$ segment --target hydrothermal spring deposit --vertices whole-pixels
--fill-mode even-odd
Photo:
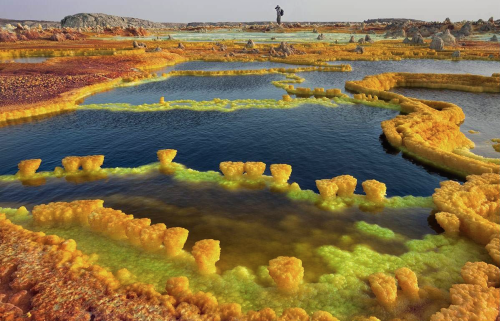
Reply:
[[[455,73],[447,64],[485,63],[488,71],[498,67],[498,45],[475,45],[474,49],[463,48],[458,57],[449,50],[434,50],[425,42],[415,45],[386,40],[365,43],[362,52],[350,44],[300,42],[293,45],[267,43],[146,41],[146,47],[132,49],[127,41],[87,39],[73,42],[0,44],[2,58],[51,56],[55,58],[27,64],[16,62],[0,62],[0,120],[2,136],[0,148],[0,218],[0,320],[206,320],[477,321],[498,320],[500,293],[500,160],[497,156],[500,132],[487,124],[466,130],[479,116],[460,105],[462,96],[493,110],[481,111],[498,121],[495,106],[481,101],[481,97],[497,97],[500,92],[500,73]],[[347,130],[328,118],[336,109],[362,117],[364,110],[388,110],[371,131],[359,132],[356,126]],[[364,156],[363,168],[351,167],[339,153],[335,160],[328,157],[333,148],[387,150],[383,153]],[[230,113],[239,119],[232,137],[213,137],[203,126]],[[396,193],[390,185],[419,186],[414,171],[435,179],[435,185],[419,189],[418,195]],[[417,89],[458,96],[453,102],[412,97],[405,92]],[[406,180],[391,181],[390,159],[404,164]],[[404,64],[412,58],[416,67],[410,73],[378,62]],[[176,135],[184,120],[202,134]],[[417,72],[428,60],[446,72],[439,73]],[[318,126],[306,131],[286,117],[298,122],[316,121]],[[231,145],[252,132],[262,138]],[[163,118],[176,115],[181,121],[161,126]],[[147,121],[138,133],[133,117]],[[108,134],[121,143],[114,145],[101,136]],[[366,133],[376,133],[378,144],[372,144]],[[356,79],[349,75],[358,75],[362,61],[364,75]],[[180,146],[196,146],[187,155]],[[110,124],[100,124],[104,116],[115,121]],[[81,126],[76,133],[65,122]],[[317,150],[293,150],[316,145]],[[280,137],[280,131],[299,140]],[[116,124],[120,116],[130,122]],[[273,130],[258,127],[259,121]],[[261,117],[274,117],[271,124]],[[321,166],[308,156],[321,159]],[[351,119],[352,124],[369,120]],[[182,65],[201,67],[187,70]],[[196,160],[196,153],[208,153]],[[40,137],[50,142],[43,146]]]

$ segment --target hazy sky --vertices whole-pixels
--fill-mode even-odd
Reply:
[[[274,7],[278,4],[285,10],[284,21],[360,21],[373,18],[410,18],[441,21],[448,17],[453,21],[487,19],[491,16],[498,18],[500,14],[500,0],[421,0],[417,1],[399,0],[255,0],[238,0],[0,0],[0,18],[21,19],[53,20],[58,21],[67,15],[84,12],[89,13],[102,13],[146,19],[158,22],[184,22],[245,21],[266,21],[275,19]]]

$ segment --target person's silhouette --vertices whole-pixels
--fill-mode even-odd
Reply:
[[[277,5],[275,8],[275,9],[277,13],[277,24],[280,25],[281,25],[281,16],[285,15],[284,14],[284,10],[279,7],[281,6]]]

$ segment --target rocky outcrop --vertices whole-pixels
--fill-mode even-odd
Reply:
[[[454,51],[452,54],[452,58],[460,58],[461,56],[461,52],[458,50]]]
[[[352,37],[351,35],[350,41],[349,39],[349,43],[355,43],[356,42],[353,35]]]
[[[317,40],[324,40],[325,38],[324,34],[322,32],[319,36],[318,34]]]
[[[424,44],[424,40],[421,34],[420,33],[416,33],[413,37],[411,41],[413,45],[414,44]]]
[[[364,38],[360,38],[358,41],[359,44],[365,44],[365,42],[366,42]]]
[[[181,50],[184,50],[185,48],[185,46],[181,43],[179,43],[177,48]]]
[[[490,41],[494,42],[498,42],[498,38],[497,35],[493,35],[492,39],[491,37],[490,40]]]
[[[247,41],[246,48],[250,48],[251,49],[255,47],[255,45],[254,41],[250,39],[250,40]]]
[[[133,41],[133,48],[147,48],[147,45],[145,43],[141,42]]]
[[[440,51],[444,49],[444,41],[440,37],[436,36],[432,39],[430,46],[430,49],[437,50],[435,51]]]
[[[410,44],[413,42],[407,37],[405,37],[405,39],[403,41],[404,44]]]
[[[456,44],[456,40],[454,36],[451,34],[449,29],[445,29],[447,30],[441,35],[438,36],[444,41],[445,45],[451,46]]]
[[[50,40],[54,41],[61,42],[65,40],[66,40],[66,36],[62,33],[54,33],[50,38]]]
[[[470,36],[472,33],[472,24],[470,22],[466,22],[461,28],[458,33],[461,35],[466,36]]]
[[[398,29],[386,32],[385,36],[383,37],[388,38],[403,38],[407,36],[406,31],[402,28],[400,28]]]
[[[125,28],[130,26],[146,28],[162,28],[166,27],[161,23],[157,23],[146,20],[134,18],[116,16],[98,13],[78,13],[78,14],[67,16],[61,20],[61,27],[82,28],[92,27],[93,28],[98,26],[103,27],[121,27]]]
[[[365,50],[364,51],[364,47],[360,46],[357,46],[355,50],[356,53],[360,54],[364,54]]]
[[[364,40],[367,42],[368,42],[372,43],[373,41],[369,35],[366,35]]]

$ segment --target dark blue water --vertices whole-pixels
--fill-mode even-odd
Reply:
[[[381,137],[380,121],[397,116],[396,111],[357,105],[331,108],[310,105],[290,110],[243,110],[230,113],[177,110],[165,112],[137,113],[119,113],[103,111],[80,111],[22,125],[0,128],[1,136],[9,138],[0,140],[0,166],[2,174],[14,174],[19,160],[30,158],[42,158],[41,170],[52,170],[66,155],[106,154],[105,167],[134,167],[156,161],[156,150],[164,148],[173,148],[179,151],[176,161],[198,170],[217,170],[221,161],[262,161],[268,164],[277,163],[287,163],[293,166],[291,180],[298,182],[302,188],[315,189],[315,180],[345,174],[353,175],[361,182],[368,179],[376,179],[388,184],[388,195],[431,195],[445,176],[416,164],[391,150]]]

